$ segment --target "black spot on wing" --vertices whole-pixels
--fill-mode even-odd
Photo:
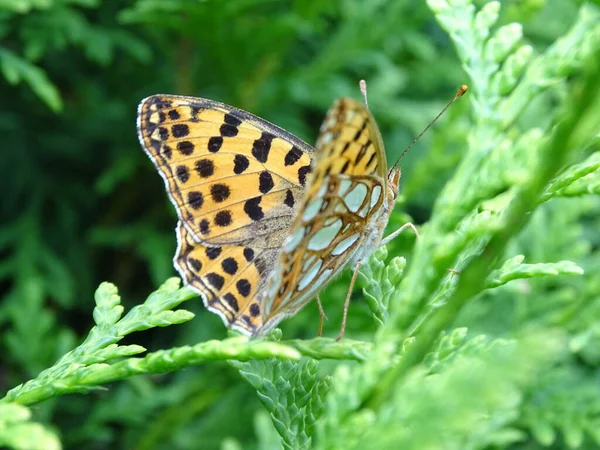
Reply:
[[[284,162],[285,166],[289,166],[294,164],[299,160],[302,155],[302,151],[295,146],[294,146],[289,150],[284,159]]]
[[[262,171],[259,176],[259,189],[261,193],[265,194],[269,192],[274,186],[274,183],[272,175],[267,171]]]
[[[288,207],[293,208],[295,203],[295,200],[292,192],[289,188],[286,193],[286,197],[284,201],[284,202]]]
[[[233,294],[229,293],[227,293],[222,297],[235,312],[239,311],[239,306],[236,298]]]
[[[214,153],[218,152],[221,148],[223,144],[223,137],[221,136],[214,136],[209,139],[207,147],[210,152]]]
[[[260,208],[261,197],[256,197],[246,201],[244,205],[244,210],[247,215],[254,221],[259,221],[264,217],[264,213],[261,207]]]
[[[197,191],[192,191],[188,193],[188,203],[192,209],[197,210],[201,208],[203,204],[204,200],[202,193]]]
[[[211,177],[214,173],[215,168],[213,162],[209,159],[201,159],[195,162],[195,169],[198,174],[201,178],[206,178]]]
[[[209,233],[210,233],[210,222],[206,219],[202,219],[199,224],[199,230],[201,234],[205,235]]]
[[[252,262],[252,261],[254,258],[255,253],[253,249],[246,247],[248,248],[244,248],[243,253],[245,258],[248,262]]]
[[[266,163],[268,159],[269,154],[271,147],[272,141],[275,137],[273,134],[263,131],[261,137],[255,140],[253,144],[252,153],[257,160],[262,163]]]
[[[179,180],[181,183],[185,183],[189,180],[190,176],[189,170],[187,166],[183,165],[179,165],[176,169],[176,176]]]
[[[367,126],[367,122],[365,119],[362,126],[356,133],[353,140],[356,141],[358,141],[359,140],[362,133],[366,128]]]
[[[220,128],[220,132],[221,136],[226,137],[234,137],[239,133],[238,127],[241,123],[241,120],[231,113],[229,113],[224,115],[224,122]]]
[[[351,162],[347,160],[344,164],[340,170],[341,175],[342,174],[345,174],[349,167],[350,163]]]
[[[210,188],[211,197],[215,203],[219,203],[225,201],[230,195],[230,189],[228,185],[221,183],[215,183]]]
[[[159,134],[159,138],[164,141],[165,139],[166,141],[169,137],[169,132],[167,128],[163,127],[159,127],[158,130]]]
[[[234,258],[230,257],[224,259],[221,263],[222,268],[224,272],[230,275],[234,275],[237,272],[238,268],[238,264]]]
[[[260,308],[258,304],[256,303],[254,303],[250,305],[249,311],[251,316],[253,317],[257,317],[260,313]]]
[[[212,260],[218,258],[222,251],[222,247],[206,247],[205,252],[208,258]]]
[[[227,210],[222,210],[224,211],[219,211],[216,215],[215,213],[214,221],[215,225],[222,227],[224,227],[229,226],[232,222],[232,216],[231,212]]]
[[[212,273],[208,273],[205,277],[209,284],[210,284],[218,290],[222,288],[224,284],[224,279],[221,275],[211,272]]]
[[[355,164],[360,164],[358,163],[362,160],[366,153],[368,148],[366,144],[362,146],[361,147],[359,151],[355,160]]]
[[[190,120],[193,122],[199,122],[198,114],[199,115],[201,111],[202,110],[198,107],[194,106],[190,108],[191,110],[190,116],[191,114]]]
[[[189,259],[188,257],[188,262],[193,269],[197,272],[199,272],[202,268],[202,263],[198,259],[191,257]]]
[[[188,156],[192,154],[195,148],[194,144],[192,142],[188,141],[179,141],[177,144],[177,148],[180,153],[185,156]]]
[[[238,290],[239,294],[245,297],[246,297],[250,294],[251,290],[251,286],[250,282],[246,279],[241,279],[237,281],[236,286],[237,291]]]
[[[174,138],[180,138],[185,137],[189,135],[189,128],[187,124],[174,124],[171,128],[171,132]]]
[[[376,151],[372,152],[371,156],[368,161],[366,165],[366,167],[369,167],[375,158],[376,156]],[[377,166],[375,166],[374,170]]]
[[[311,168],[310,165],[305,165],[307,166],[303,166],[298,169],[298,177],[299,183],[303,186],[305,186],[306,180],[307,175],[311,172]]]
[[[249,166],[249,161],[247,157],[243,155],[237,154],[234,158],[234,173],[236,174],[240,174],[244,172]]]

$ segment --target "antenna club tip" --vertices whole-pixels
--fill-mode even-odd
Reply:
[[[363,79],[362,78],[359,82],[360,89],[364,99],[365,106],[368,108],[367,91],[367,85],[365,80]]]
[[[456,98],[460,98],[463,95],[468,91],[468,85],[464,84],[459,87],[459,88],[456,95]]]
[[[366,99],[367,93],[367,84],[365,80],[363,79],[362,78],[359,82],[359,84],[360,90],[364,98],[365,97]]]

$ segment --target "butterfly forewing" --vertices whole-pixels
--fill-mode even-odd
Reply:
[[[383,231],[380,218],[390,208],[387,185],[387,168],[383,144],[376,123],[365,105],[354,100],[343,98],[330,109],[322,126],[316,149],[314,167],[297,214],[291,225],[273,275],[269,280],[267,290],[262,299],[263,331],[268,330],[283,318],[294,313],[312,299],[317,290],[321,288],[349,262],[372,249],[360,248],[373,243],[377,245]]]
[[[311,163],[312,147],[289,133],[249,113],[218,102],[190,97],[158,95],[143,100],[139,107],[138,126],[140,141],[164,179],[170,196],[180,219],[197,241],[218,244],[243,241],[249,235],[266,237],[271,231],[287,229],[295,211],[296,202],[302,194]]]

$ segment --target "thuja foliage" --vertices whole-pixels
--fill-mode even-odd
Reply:
[[[204,1],[0,0],[0,69],[3,200],[0,204],[1,356],[0,447],[16,449],[102,448],[338,449],[367,448],[439,449],[600,448],[600,197],[600,10],[597,5],[565,2],[473,2],[465,0],[320,2]],[[410,219],[418,225],[419,237],[407,231],[385,248],[377,249],[361,270],[351,304],[345,340],[335,342],[349,277],[344,274],[321,294],[326,312],[325,337],[315,338],[319,316],[313,304],[264,338],[252,340],[226,331],[217,317],[204,311],[198,296],[171,277],[175,219],[161,183],[135,141],[135,105],[146,95],[163,92],[209,97],[249,109],[313,142],[325,108],[339,95],[357,96],[356,80],[369,80],[369,105],[380,125],[392,161],[463,82],[470,90],[401,162],[403,173],[400,198],[388,228],[390,232]]]

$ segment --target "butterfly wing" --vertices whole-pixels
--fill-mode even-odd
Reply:
[[[218,102],[199,98],[165,95],[155,95],[142,100],[138,112],[138,134],[142,146],[164,179],[167,191],[179,217],[177,229],[178,247],[174,260],[175,266],[187,284],[201,294],[207,308],[221,316],[227,326],[253,335],[262,326],[262,318],[255,294],[264,290],[268,275],[273,271],[279,252],[304,191],[306,179],[310,172],[314,149],[300,139],[272,124],[249,113]]]
[[[180,220],[197,241],[212,244],[222,244],[245,241],[250,238],[263,240],[266,245],[282,239],[294,214],[296,200],[302,195],[307,176],[310,172],[313,148],[288,132],[249,113],[224,104],[200,98],[164,95],[155,95],[142,100],[138,112],[138,131],[140,142],[162,176]]]
[[[316,149],[314,167],[298,211],[283,245],[273,277],[269,279],[268,288],[261,300],[263,327],[261,332],[265,332],[285,317],[293,314],[305,304],[350,261],[361,259],[379,244],[393,201],[387,190],[387,166],[382,139],[374,119],[364,104],[351,99],[343,98],[330,109],[322,126]]]
[[[265,290],[268,273],[272,273],[280,248],[261,248],[256,246],[231,244],[223,245],[206,245],[196,242],[185,226],[180,221],[177,227],[178,247],[174,260],[174,265],[186,283],[202,296],[206,308],[220,316],[227,326],[248,335],[254,335],[262,326],[261,310],[257,298],[257,293]]]

